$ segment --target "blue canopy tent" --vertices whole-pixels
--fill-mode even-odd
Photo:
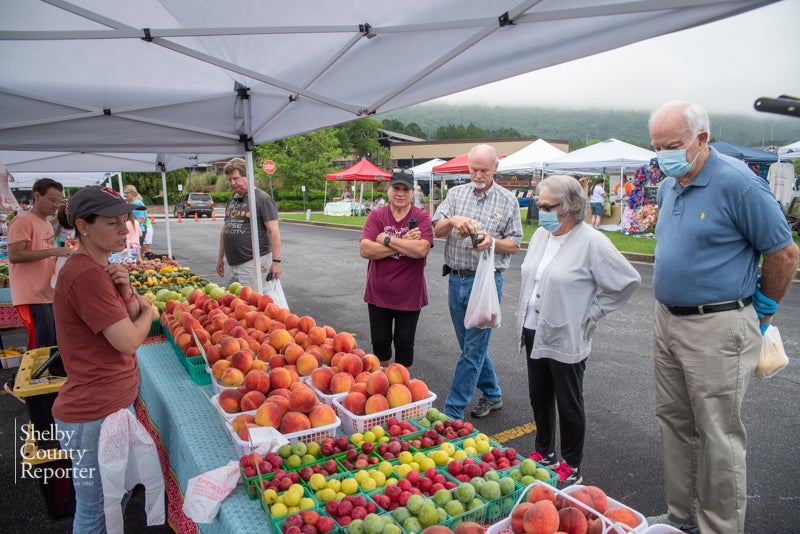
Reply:
[[[756,148],[737,145],[721,141],[708,143],[721,153],[744,161],[749,164],[770,164],[778,161],[778,155],[773,153]]]

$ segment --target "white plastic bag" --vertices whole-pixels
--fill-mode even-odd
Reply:
[[[103,488],[106,531],[110,534],[123,532],[124,521],[120,504],[125,493],[141,482],[145,487],[145,507],[148,526],[165,524],[164,482],[155,443],[147,431],[130,410],[124,408],[106,417],[101,426],[98,448],[98,456],[99,472]]]
[[[191,478],[188,482],[182,509],[186,516],[198,524],[213,522],[219,510],[221,503],[233,490],[239,482],[241,477],[238,462],[232,459],[226,465]]]
[[[758,378],[765,379],[774,376],[788,364],[789,360],[786,354],[778,328],[770,325],[762,337],[762,347],[757,365],[754,371],[754,375]]]
[[[282,308],[289,309],[279,278],[265,281],[264,289],[264,293],[270,296],[275,304]]]
[[[498,328],[501,324],[501,315],[500,304],[494,277],[495,271],[494,250],[495,244],[493,240],[489,249],[483,252],[479,261],[465,314],[464,322],[465,328]]]

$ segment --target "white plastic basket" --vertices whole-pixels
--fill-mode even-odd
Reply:
[[[206,366],[205,365],[205,369],[209,376],[211,380],[211,384],[213,388],[216,394],[222,393],[221,392],[226,389],[237,389],[234,387],[229,387],[221,385],[213,375],[210,367]]]
[[[315,393],[320,400],[320,401],[329,406],[333,407],[333,400],[338,398],[340,400],[344,398],[348,394],[346,393],[325,394],[313,385],[309,379],[308,384],[309,386]]]
[[[307,443],[311,441],[321,442],[328,437],[335,437],[338,429],[341,424],[341,420],[337,417],[336,422],[325,426],[314,428],[304,431],[286,434],[282,434],[289,440],[289,443],[300,441]],[[234,431],[232,427],[228,424],[223,423],[231,439],[241,455],[250,454],[252,451],[249,441],[242,440]]]
[[[683,531],[675,528],[668,525],[660,524],[655,524],[648,527],[641,531],[641,534],[683,534]]]
[[[675,532],[674,530],[649,530],[646,518],[639,512],[607,496],[609,507],[623,507],[633,512],[640,521],[640,523],[637,527],[633,528],[617,523],[612,523],[596,510],[569,496],[570,493],[585,486],[579,485],[569,486],[563,490],[559,490],[543,482],[538,480],[524,489],[515,506],[527,500],[528,494],[533,487],[537,485],[542,485],[548,488],[548,489],[570,501],[571,505],[583,510],[588,510],[600,519],[603,523],[603,534],[625,534],[633,532],[641,534],[647,532],[647,534],[665,534]],[[510,516],[490,526],[487,530],[487,534],[511,534]],[[656,525],[663,528],[666,525]]]
[[[231,420],[242,414],[249,414],[255,416],[257,410],[243,411],[232,413],[225,412],[221,407],[219,403],[219,398],[220,394],[219,393],[211,397],[211,402],[218,408],[218,412],[220,416],[224,416],[227,420]]]
[[[424,415],[432,406],[437,397],[431,390],[429,397],[426,399],[395,408],[362,416],[356,415],[344,408],[339,398],[333,398],[333,407],[342,421],[342,429],[344,433],[349,434],[366,431],[377,425],[385,425],[389,419],[393,417],[399,420],[407,420]]]

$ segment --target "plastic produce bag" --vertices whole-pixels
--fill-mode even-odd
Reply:
[[[188,482],[183,505],[183,511],[190,519],[199,524],[213,522],[219,510],[221,504],[239,483],[240,475],[239,465],[237,461],[231,460],[226,465],[191,478]]]
[[[282,308],[289,309],[288,304],[279,279],[270,279],[265,282],[264,289],[264,293],[270,296],[275,304]]]
[[[105,418],[101,426],[98,448],[98,462],[104,497],[104,506],[106,529],[107,533],[122,533],[124,522],[120,503],[125,493],[141,482],[145,487],[145,508],[148,526],[161,525],[165,523],[164,482],[155,442],[130,410],[123,408]]]
[[[478,264],[465,315],[464,322],[465,328],[498,328],[501,323],[501,315],[500,304],[494,277],[495,269],[494,252],[495,244],[493,240],[489,249],[483,252]]]
[[[762,337],[762,347],[757,365],[754,371],[754,375],[759,378],[764,379],[772,377],[785,367],[789,361],[784,349],[781,336],[777,327],[770,325]]]

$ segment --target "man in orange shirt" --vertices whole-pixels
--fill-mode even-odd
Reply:
[[[54,289],[51,285],[51,279],[55,271],[56,256],[70,256],[72,249],[65,247],[58,247],[55,240],[54,227],[46,218],[55,214],[63,198],[63,185],[49,178],[42,178],[33,184],[33,207],[28,211],[19,213],[13,220],[8,229],[8,246],[9,274],[12,302],[17,309],[28,335],[28,349],[57,345],[52,307]]]

